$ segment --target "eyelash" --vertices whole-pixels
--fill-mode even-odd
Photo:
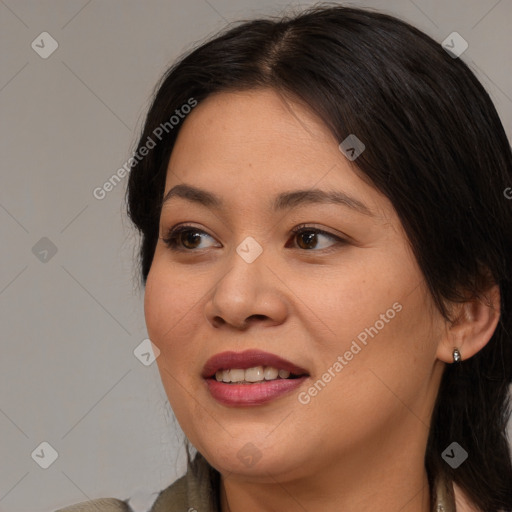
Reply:
[[[181,233],[189,232],[190,231],[207,235],[211,237],[212,236],[200,229],[190,225],[181,225],[177,227],[169,229],[166,237],[162,237],[162,240],[169,249],[175,252],[194,252],[202,250],[200,249],[186,249],[180,248],[178,240]],[[347,244],[347,241],[333,234],[320,229],[302,224],[290,230],[294,237],[295,237],[303,233],[314,233],[317,235],[323,235],[335,241],[335,243],[331,247],[318,250],[312,249],[303,249],[304,251],[327,252],[336,248],[336,246]]]

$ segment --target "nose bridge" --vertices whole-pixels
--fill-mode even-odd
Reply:
[[[276,281],[265,273],[269,273],[263,247],[254,237],[247,236],[236,247],[229,257],[229,268],[213,288],[211,296],[206,307],[206,315],[212,323],[221,319],[225,322],[239,327],[245,324],[250,317],[270,319],[277,322],[281,321],[286,311],[286,307],[280,293],[276,288]]]
[[[262,256],[263,250],[262,246],[252,237],[246,237],[235,249],[229,257],[229,270],[219,282],[214,289],[214,295],[213,300],[223,315],[248,316],[255,305],[257,297],[260,292],[259,288],[262,283],[262,274],[263,260]]]

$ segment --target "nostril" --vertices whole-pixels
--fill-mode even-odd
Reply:
[[[259,322],[267,320],[269,318],[265,315],[261,314],[254,314],[247,318],[245,321],[242,325],[242,327],[245,327],[252,324],[253,323],[259,323]]]
[[[226,321],[220,317],[219,316],[215,316],[213,319],[213,322],[216,327],[219,327],[227,323],[226,322]]]

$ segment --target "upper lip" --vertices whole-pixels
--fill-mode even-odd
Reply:
[[[237,369],[245,369],[257,366],[270,366],[279,369],[284,369],[295,375],[309,375],[305,369],[298,366],[289,361],[274,354],[257,350],[247,350],[242,352],[237,352],[229,351],[220,353],[213,356],[205,363],[202,373],[202,378],[211,378],[218,370]]]

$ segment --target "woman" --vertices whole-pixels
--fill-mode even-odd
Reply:
[[[512,184],[512,157],[508,140],[489,96],[465,64],[426,35],[402,21],[383,14],[339,6],[313,8],[287,19],[250,21],[229,30],[191,52],[168,71],[156,92],[132,165],[127,193],[128,213],[142,236],[140,253],[148,334],[159,352],[157,363],[170,404],[187,438],[198,451],[185,476],[160,493],[151,512],[187,510],[232,512],[326,510],[415,512],[469,510],[486,511],[512,510],[512,471],[506,436],[512,345],[512,204],[503,193]],[[109,499],[80,504],[65,511],[130,510],[124,501]]]

